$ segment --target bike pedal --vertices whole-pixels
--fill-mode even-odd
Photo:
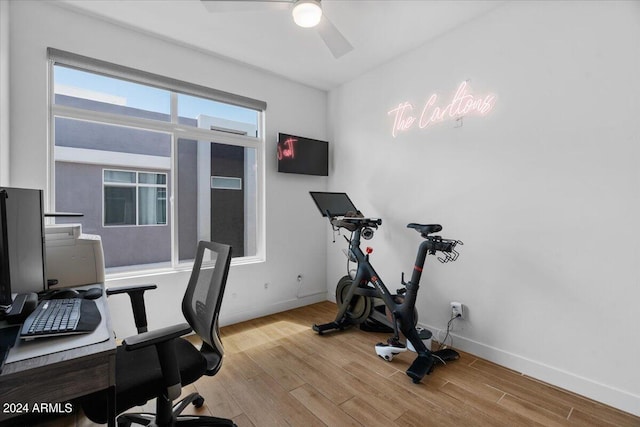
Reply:
[[[392,361],[394,356],[403,352],[407,352],[407,348],[403,346],[394,346],[382,343],[377,343],[375,347],[376,354],[383,359],[387,361]]]

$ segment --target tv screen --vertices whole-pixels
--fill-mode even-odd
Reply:
[[[279,133],[277,146],[278,172],[300,174],[323,176],[328,176],[328,142],[281,133]]]

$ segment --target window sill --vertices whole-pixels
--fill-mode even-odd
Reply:
[[[176,273],[184,271],[191,271],[192,269],[193,263],[186,263],[186,262],[174,267],[142,267],[139,269],[134,269],[123,271],[117,271],[107,272],[105,275],[105,281],[113,280],[132,279],[144,277],[149,277]],[[254,256],[250,257],[232,258],[230,267],[257,264],[266,262],[265,257]],[[206,263],[203,268],[207,268]]]

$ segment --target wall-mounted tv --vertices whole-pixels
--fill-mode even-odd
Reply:
[[[281,133],[279,133],[277,147],[278,172],[300,174],[323,176],[328,176],[328,142]]]

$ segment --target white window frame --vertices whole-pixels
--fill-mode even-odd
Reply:
[[[171,226],[171,266],[169,270],[186,270],[191,268],[191,264],[179,261],[178,244],[178,206],[177,202],[178,174],[173,172],[177,170],[177,145],[179,139],[206,140],[217,143],[256,149],[256,190],[256,254],[252,256],[238,257],[233,258],[231,264],[238,265],[264,262],[266,258],[265,215],[265,115],[267,104],[261,101],[185,82],[55,49],[48,48],[49,64],[49,132],[48,157],[49,170],[47,183],[49,198],[49,206],[55,206],[55,118],[63,118],[87,121],[109,125],[129,127],[153,131],[164,132],[171,135],[171,178],[167,188],[170,195],[168,202],[169,213],[167,224]],[[171,120],[167,122],[88,110],[62,105],[55,105],[54,80],[54,65],[59,65],[161,88],[171,91]],[[257,137],[250,136],[214,129],[194,128],[178,123],[177,106],[178,93],[183,93],[255,110],[257,114]],[[107,278],[128,277],[148,269],[141,265],[139,270],[132,269],[124,273],[108,273]]]
[[[237,190],[242,190],[243,188],[242,178],[235,177],[217,176],[210,176],[210,189]]]
[[[139,213],[140,203],[138,190],[142,187],[149,188],[164,188],[166,196],[168,193],[168,182],[165,178],[165,184],[148,184],[139,182],[139,174],[151,174],[168,176],[167,172],[155,171],[150,171],[104,168],[102,170],[102,224],[104,228],[129,227],[164,227],[170,225],[168,212],[169,206],[168,198],[166,199],[165,212],[165,218],[167,219],[165,223],[147,224],[139,224]],[[135,188],[135,224],[128,224],[114,225],[106,223],[106,210],[105,189],[107,186],[112,187]],[[135,182],[130,183],[124,182],[113,182],[105,181],[105,171],[122,172],[132,173],[135,174]]]

